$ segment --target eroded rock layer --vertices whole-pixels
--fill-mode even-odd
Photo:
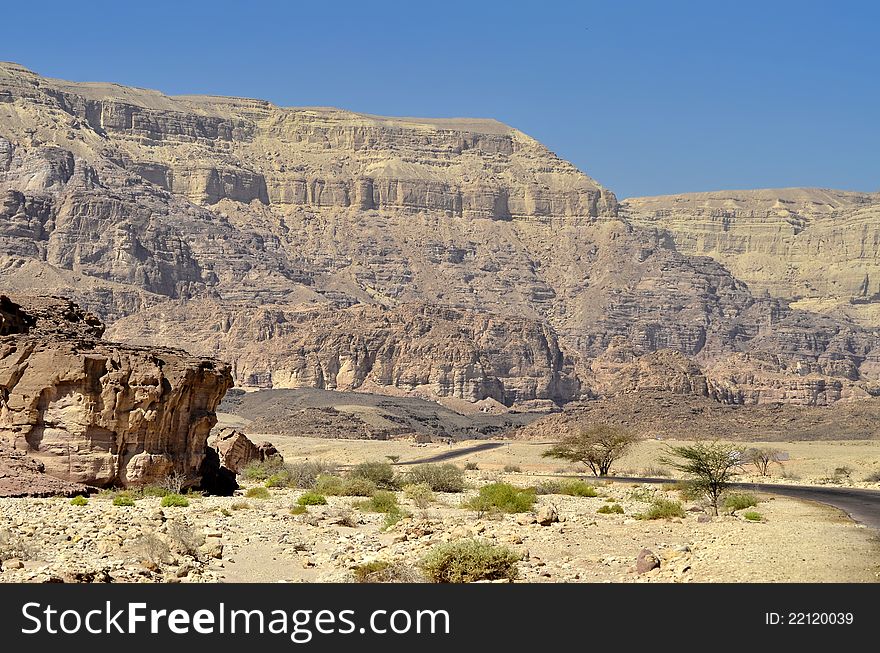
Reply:
[[[689,247],[649,204],[619,212],[615,195],[526,135],[492,120],[386,118],[324,108],[283,108],[255,99],[179,96],[115,85],[48,80],[15,64],[0,64],[0,290],[64,294],[104,318],[114,339],[152,346],[181,346],[232,362],[237,384],[251,387],[357,389],[545,408],[580,398],[657,389],[702,394],[727,402],[823,403],[872,395],[878,376],[877,336],[843,313],[821,315],[789,306],[785,294],[755,292],[712,257],[715,247]],[[751,248],[768,234],[807,228],[802,212],[817,210],[811,200],[782,215],[763,204]],[[825,204],[869,210],[871,198],[830,193]],[[804,257],[825,255],[819,244],[803,248]],[[871,280],[861,297],[873,297]]]
[[[189,484],[197,484],[209,433],[216,421],[214,410],[232,381],[228,366],[212,359],[191,357],[182,351],[164,348],[144,349],[100,341],[104,326],[95,317],[70,302],[59,298],[4,298],[0,299],[0,313],[4,324],[19,323],[0,338],[0,442],[40,462],[49,475],[72,482],[98,486],[152,484],[175,472],[186,476]]]

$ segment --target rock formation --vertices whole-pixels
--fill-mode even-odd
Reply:
[[[878,378],[878,336],[842,313],[822,315],[788,305],[788,294],[754,292],[713,257],[714,245],[689,247],[651,203],[628,203],[621,212],[612,193],[528,136],[492,120],[386,118],[324,108],[282,108],[260,100],[164,95],[156,91],[46,79],[15,64],[0,64],[0,291],[65,294],[102,317],[114,339],[152,346],[184,346],[194,353],[229,360],[239,386],[283,388],[305,387],[418,393],[444,400],[493,401],[522,409],[556,407],[574,399],[663,388],[737,401],[833,401],[871,395]],[[768,200],[743,210],[765,213],[748,223],[763,224],[744,252],[772,240],[776,251],[803,251],[803,260],[825,253],[824,234],[802,248],[794,231],[814,228],[805,214],[820,205],[855,212],[871,210],[872,197],[827,193],[823,200],[792,198],[786,217]],[[739,215],[712,218],[712,230],[733,224],[747,221]],[[744,360],[763,361],[746,375],[725,367]],[[850,253],[857,237],[852,229],[838,233]],[[620,359],[620,338],[628,342],[630,360]],[[860,218],[864,236],[871,240],[870,220]],[[865,300],[875,293],[869,276]]]
[[[794,302],[796,307],[817,311],[840,311],[865,325],[873,327],[880,325],[880,193],[861,193],[811,188],[787,188],[750,191],[725,191],[627,199],[622,204],[622,213],[634,224],[661,229],[669,233],[679,250],[689,254],[709,256],[722,263],[754,290]]]
[[[192,357],[178,350],[164,348],[144,349],[100,341],[104,326],[96,318],[69,301],[57,298],[4,298],[0,298],[0,314],[5,335],[0,336],[0,442],[38,461],[49,475],[72,482],[97,486],[153,484],[174,471],[188,476],[190,484],[198,483],[198,472],[205,455],[207,437],[216,420],[214,409],[232,382],[229,366],[210,359]]]
[[[243,432],[230,428],[223,428],[208,439],[208,445],[217,451],[221,466],[236,474],[241,473],[250,462],[264,462],[272,458],[282,461],[282,457],[271,443],[262,442],[258,445],[253,443]]]

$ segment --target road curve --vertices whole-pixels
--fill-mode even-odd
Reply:
[[[758,492],[787,496],[799,499],[823,503],[842,510],[857,522],[880,531],[880,491],[855,488],[752,483],[730,483],[731,487]],[[608,477],[604,479],[619,482],[648,483],[675,483],[674,479],[626,477]]]
[[[397,462],[397,466],[441,462],[477,452],[494,449],[503,446],[507,443],[497,442],[488,442],[472,446],[448,451],[431,456],[408,461]]]

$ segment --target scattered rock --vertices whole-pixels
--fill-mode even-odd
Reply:
[[[538,509],[536,519],[539,524],[543,526],[548,526],[560,520],[555,505],[551,504],[547,504]]]
[[[638,555],[636,562],[636,572],[641,575],[660,567],[660,561],[652,551],[648,549],[642,549]]]

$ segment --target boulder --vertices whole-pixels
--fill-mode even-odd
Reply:
[[[642,549],[638,555],[636,562],[636,572],[639,574],[644,574],[652,570],[660,567],[660,561],[656,555],[649,549]]]
[[[546,504],[539,509],[536,515],[536,519],[539,524],[543,526],[548,526],[559,521],[558,511],[553,504]]]

